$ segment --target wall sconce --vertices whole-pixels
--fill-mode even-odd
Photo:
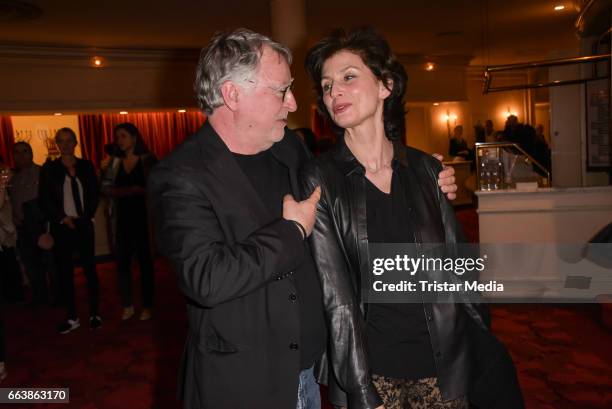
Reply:
[[[431,71],[435,70],[436,66],[435,63],[431,62],[427,62],[424,67],[426,71]]]
[[[451,113],[449,112],[451,111],[447,110],[445,115],[443,115],[442,119],[446,122],[448,135],[450,139],[451,133],[451,121],[453,121],[454,126],[456,126],[458,117],[455,113]]]
[[[443,121],[450,122],[451,120],[454,121],[455,125],[458,118],[458,117],[456,114],[452,113],[452,114],[447,111],[447,113],[442,117]]]
[[[518,113],[515,111],[511,111],[509,107],[507,107],[507,111],[502,114],[505,118],[507,118],[512,115],[513,115],[518,117]]]

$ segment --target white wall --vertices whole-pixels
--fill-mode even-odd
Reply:
[[[34,162],[41,165],[45,162],[48,156],[57,156],[58,152],[54,142],[55,133],[59,129],[65,127],[71,128],[77,134],[77,140],[80,144],[80,137],[78,119],[78,115],[66,115],[58,116],[50,115],[28,116],[12,116],[11,121],[13,125],[14,135],[15,141],[23,141],[27,142],[31,145],[34,156]],[[75,155],[81,158],[81,150],[79,144],[75,150]]]
[[[612,220],[612,186],[597,187],[541,189],[537,192],[504,191],[478,192],[479,204],[478,212],[479,216],[480,243],[585,243]]]

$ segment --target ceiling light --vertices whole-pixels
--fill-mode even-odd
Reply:
[[[435,106],[439,106],[439,103],[438,102],[434,102],[433,105]]]
[[[120,114],[122,115],[126,115],[129,113],[126,111],[120,111]]]
[[[435,68],[435,64],[432,62],[427,62],[425,65],[425,70],[428,71],[433,71]]]
[[[54,113],[54,116],[60,116],[63,114],[61,112],[58,112]]]
[[[184,109],[179,109],[178,112],[180,113],[184,113],[187,111]]]
[[[558,5],[554,7],[555,12],[556,11],[560,11],[565,9],[565,6],[563,5]]]
[[[95,56],[91,58],[91,65],[96,68],[100,68],[104,66],[104,62],[103,58],[98,56]]]

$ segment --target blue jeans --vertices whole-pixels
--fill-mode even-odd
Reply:
[[[313,367],[300,371],[299,380],[297,402],[296,409],[320,409],[321,406],[319,386],[314,377]]]

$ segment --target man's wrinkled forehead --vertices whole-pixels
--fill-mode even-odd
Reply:
[[[266,45],[262,48],[262,52],[258,67],[257,66],[256,74],[262,74],[263,77],[268,77],[272,70],[286,70],[287,81],[291,81],[291,72],[290,67],[286,58],[280,53],[270,47]]]

